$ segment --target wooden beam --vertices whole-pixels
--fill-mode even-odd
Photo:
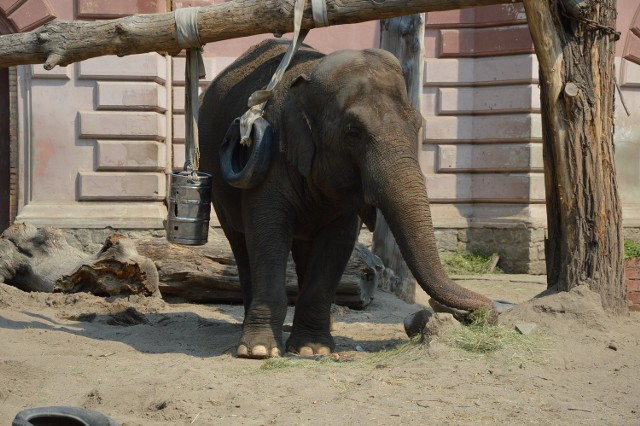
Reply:
[[[159,14],[134,15],[114,20],[92,21],[66,21],[54,20],[31,32],[13,34],[0,37],[0,68],[24,64],[44,63],[47,69],[99,56],[110,55],[122,56],[156,51],[176,54],[181,50],[176,39],[174,12]],[[293,30],[293,10],[294,0],[236,0],[200,8],[198,27],[201,41],[205,43],[266,33],[283,34]],[[513,2],[505,0],[327,0],[328,21],[330,25],[348,24],[432,11],[448,10]],[[315,28],[309,4],[301,26],[305,29]]]

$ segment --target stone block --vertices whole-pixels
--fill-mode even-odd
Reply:
[[[153,141],[97,141],[96,152],[97,171],[116,170],[157,171],[163,170],[166,163],[166,153],[165,144]]]
[[[453,145],[439,145],[437,159],[437,173],[479,172],[528,172],[533,170],[542,171],[541,167],[533,168],[533,144],[485,144],[479,145],[461,144]]]
[[[526,15],[522,4],[505,4],[501,5],[484,6],[466,9],[460,9],[435,12],[431,12],[427,14],[427,28],[438,27],[467,27],[508,25],[526,22]]]
[[[425,62],[424,81],[425,86],[456,86],[473,84],[478,86],[483,85],[517,84],[530,83],[536,84],[538,80],[538,64],[535,55],[527,54],[525,55],[516,55],[474,58],[427,58]]]
[[[178,171],[183,170],[185,159],[186,158],[185,151],[185,143],[174,143],[173,148],[173,170]]]
[[[159,112],[166,111],[166,88],[154,82],[109,82],[99,81],[96,86],[97,110],[151,110]]]
[[[174,86],[172,92],[173,112],[179,114],[184,114],[185,110],[184,111],[185,101],[185,90],[184,86]],[[205,90],[205,86],[201,85],[199,89],[199,93],[201,93]]]
[[[174,143],[178,143],[185,144],[185,135],[186,131],[185,126],[185,114],[172,114],[172,122],[173,134],[172,136]]]
[[[80,130],[80,138],[133,139],[144,139],[163,140],[166,135],[166,124],[164,115],[154,112],[139,112],[135,111],[119,112],[104,112],[82,111],[79,114]]]
[[[88,59],[78,63],[79,80],[117,80],[140,81],[154,81],[161,84],[165,82],[166,78],[166,61],[164,57],[154,52],[128,56],[119,58],[115,56],[105,56]]]
[[[632,57],[628,57],[623,61],[622,68],[622,79],[621,86],[627,88],[635,88],[640,87],[640,64],[633,61],[636,60]],[[635,42],[639,44],[638,49],[640,51],[640,39]],[[639,56],[638,62],[640,62],[640,58]],[[640,56],[640,52],[638,53]]]
[[[100,229],[110,226],[114,228],[147,229],[164,229],[163,222],[167,216],[167,209],[162,200],[154,202],[141,202],[137,200],[129,202],[116,200],[97,202],[92,201],[88,202],[72,202],[62,204],[58,202],[32,202],[26,205],[21,209],[16,221],[29,223],[37,227],[52,226],[59,228],[96,228]]]
[[[433,202],[455,201],[460,202],[491,202],[514,203],[528,203],[533,200],[539,202],[544,199],[544,192],[539,192],[545,188],[543,174],[488,174],[450,174],[430,175],[426,177],[429,196]]]
[[[488,56],[521,54],[532,53],[534,52],[533,44],[528,27],[524,25],[520,26],[495,27],[480,29],[446,29],[441,31],[441,44],[440,51],[442,57],[465,57]]]
[[[624,263],[624,268],[625,278],[628,280],[640,280],[640,259],[626,259]]]
[[[161,13],[166,11],[166,2],[158,0],[141,1],[121,0],[76,0],[78,18],[86,19],[87,18],[110,19],[134,14],[155,13]]]
[[[640,292],[640,279],[630,279],[627,277],[626,283],[628,292]]]
[[[633,292],[628,292],[627,295],[628,301],[630,305],[636,305],[640,306],[640,292],[632,291]]]
[[[42,64],[35,64],[31,66],[32,79],[42,79],[65,80],[69,80],[70,78],[69,72],[71,68],[66,66],[64,67],[57,66],[51,70],[46,70]]]
[[[7,16],[9,15],[19,7],[26,0],[0,0],[0,11],[1,11]]]
[[[458,246],[457,232],[454,230],[435,230],[434,232],[436,240],[436,244],[439,252],[448,252],[455,251]]]
[[[497,143],[508,142],[527,142],[541,140],[542,136],[542,130],[540,114],[515,114],[511,115],[469,116],[426,116],[426,124],[424,132],[424,139],[426,143],[481,141],[485,143],[493,142]]]
[[[624,59],[636,64],[640,64],[640,39],[632,32],[630,32],[627,40],[627,44],[625,48]]]
[[[55,18],[54,14],[46,0],[29,0],[19,5],[19,7],[11,12],[9,19],[16,28],[21,32],[30,31]]]
[[[535,85],[525,84],[527,85],[516,85],[489,87],[475,87],[443,88],[439,89],[438,115],[485,114],[518,113],[540,112],[540,91]]]
[[[155,201],[164,200],[166,196],[166,181],[164,173],[138,173],[116,172],[81,172],[78,173],[79,200],[83,201],[90,200],[118,200]]]

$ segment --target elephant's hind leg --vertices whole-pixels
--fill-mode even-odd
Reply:
[[[335,344],[330,332],[330,308],[335,296],[335,291],[353,250],[358,231],[359,221],[355,214],[348,214],[337,219],[320,232],[318,236],[303,249],[296,250],[296,262],[304,262],[304,281],[296,305],[292,331],[286,345],[288,351],[306,356],[311,355],[328,355],[334,350]]]

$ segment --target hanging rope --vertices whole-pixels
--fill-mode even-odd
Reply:
[[[206,76],[202,53],[202,43],[199,36],[197,24],[197,19],[199,8],[183,8],[175,11],[176,30],[177,40],[180,47],[186,49],[185,86],[185,158],[184,171],[190,173],[194,179],[198,178],[199,161],[200,157],[198,127],[199,106],[198,101],[199,79]]]
[[[306,36],[309,30],[301,30],[302,19],[306,0],[296,0],[294,7],[294,30],[292,42],[282,60],[271,79],[266,89],[254,91],[248,101],[249,110],[240,118],[240,126],[241,144],[247,146],[251,146],[251,133],[253,124],[257,119],[263,115],[267,102],[273,96],[273,91],[281,79],[296,52]],[[312,7],[314,22],[317,28],[328,25],[328,18],[326,4],[326,0],[312,0]]]

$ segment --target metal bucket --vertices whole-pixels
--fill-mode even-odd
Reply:
[[[171,174],[171,188],[169,197],[168,218],[166,225],[166,237],[169,242],[186,245],[204,245],[207,241],[209,225],[211,204],[211,188],[212,176],[205,173],[198,172],[198,179],[193,179],[189,172]]]

